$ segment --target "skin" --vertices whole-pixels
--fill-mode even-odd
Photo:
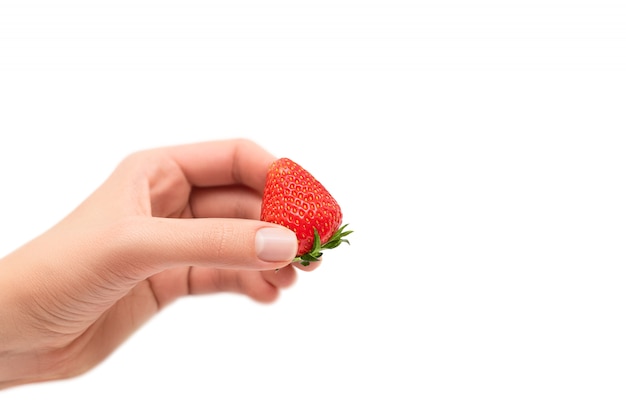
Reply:
[[[280,226],[258,221],[267,168],[276,158],[253,142],[238,139],[206,142],[140,151],[125,158],[102,185],[71,213],[50,229],[0,260],[0,388],[43,381],[69,378],[86,372],[102,361],[144,323],[173,301],[187,295],[232,292],[241,294],[263,303],[274,302],[281,290],[293,284],[297,274],[295,267],[305,270],[315,269],[319,262],[306,267],[291,263],[297,247],[295,235]],[[266,227],[277,228],[292,234],[293,253],[282,251],[282,259],[269,261],[260,259],[255,248],[255,232]]]

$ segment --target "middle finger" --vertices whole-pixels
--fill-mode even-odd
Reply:
[[[242,186],[225,186],[221,187],[197,188],[191,192],[189,203],[192,211],[195,217],[210,218],[238,218],[258,220],[260,218],[262,197],[255,191],[249,188]]]

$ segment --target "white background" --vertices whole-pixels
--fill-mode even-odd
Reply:
[[[76,379],[0,391],[0,416],[109,416],[113,415],[318,416],[376,415],[381,416],[614,416],[626,414],[626,152],[621,148],[626,139],[626,7],[622,1],[398,1],[110,1],[0,1],[0,257],[53,225],[98,186],[125,155],[141,148],[242,136],[256,141],[278,156],[290,156],[315,174],[338,199],[353,230],[351,245],[329,252],[321,269],[304,275],[272,305],[260,305],[240,296],[224,295],[181,299],[146,325],[99,367]]]

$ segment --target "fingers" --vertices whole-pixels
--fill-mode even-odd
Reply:
[[[196,267],[191,270],[189,274],[189,295],[208,294],[220,292],[227,292],[245,295],[256,301],[265,303],[274,302],[279,295],[280,290],[292,286],[296,279],[297,273],[294,268],[288,266],[277,270],[265,271],[252,271],[219,269]]]
[[[197,187],[205,187],[236,184],[243,184],[262,193],[268,167],[276,158],[254,142],[244,139],[214,141],[168,147],[163,150],[177,163],[190,183]]]
[[[295,234],[285,227],[254,220],[214,218],[198,219],[173,219],[142,217],[132,217],[112,227],[106,232],[111,235],[102,240],[110,246],[104,251],[106,268],[113,269],[127,277],[130,269],[140,279],[169,268],[180,266],[206,266],[216,268],[254,270],[275,270],[290,264],[297,251],[297,240]]]
[[[97,200],[95,206],[112,206],[107,212],[120,213],[120,207],[125,208],[125,215],[133,211],[137,214],[150,214],[160,217],[174,217],[185,216],[189,217],[189,207],[196,217],[230,217],[259,218],[261,197],[265,183],[268,167],[276,158],[255,143],[244,139],[211,141],[145,150],[130,155],[123,160],[105,184],[91,200]],[[119,204],[120,199],[127,203]]]
[[[227,186],[223,187],[216,187],[195,189],[190,197],[189,202],[192,211],[195,217],[234,218],[259,219],[261,210],[261,195],[257,192],[249,188],[237,186]]]
[[[295,267],[303,271],[309,272],[314,270],[318,268],[321,264],[322,260],[320,260],[309,263],[309,265],[305,266],[297,262],[292,264],[295,266]]]
[[[280,269],[264,271],[221,269],[206,267],[189,267],[178,269],[170,269],[149,278],[150,286],[159,308],[166,306],[178,298],[189,295],[202,295],[227,292],[245,295],[254,300],[265,303],[274,301],[278,297],[280,290],[288,288],[294,284],[298,274],[296,269],[289,265]]]

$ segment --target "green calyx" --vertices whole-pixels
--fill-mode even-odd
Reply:
[[[311,251],[298,257],[294,258],[293,262],[298,262],[305,266],[309,265],[310,263],[319,261],[323,250],[335,248],[344,242],[350,244],[350,243],[345,237],[353,232],[352,230],[344,231],[348,224],[345,224],[336,231],[326,243],[322,244],[317,229],[314,228],[314,242]]]

